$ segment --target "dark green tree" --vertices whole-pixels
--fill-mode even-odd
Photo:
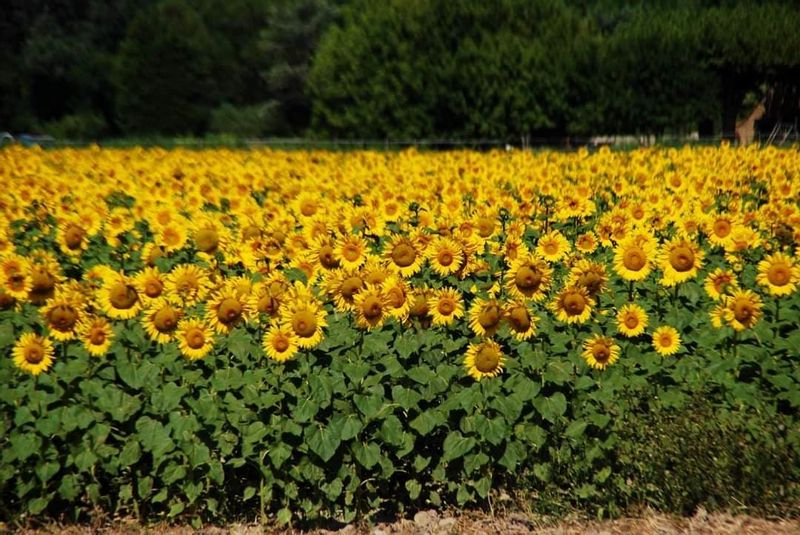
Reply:
[[[212,78],[213,62],[208,52],[215,46],[201,16],[185,0],[167,0],[139,12],[132,22],[120,47],[116,68],[117,108],[121,125],[126,133],[149,133],[172,134],[199,133],[204,130],[212,107],[217,100],[216,87]]]

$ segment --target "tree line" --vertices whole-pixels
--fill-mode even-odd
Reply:
[[[656,0],[642,1],[600,0],[383,0],[116,0],[6,0],[0,30],[0,130],[38,132],[68,138],[226,133],[244,137],[281,136],[385,139],[443,138],[512,140],[524,136],[556,137],[595,134],[672,134],[732,135],[737,121],[761,101],[767,106],[760,128],[798,120],[800,97],[800,8],[795,1]]]

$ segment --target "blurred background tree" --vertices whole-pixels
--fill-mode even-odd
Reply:
[[[383,139],[454,138],[513,140],[531,136],[551,139],[594,134],[681,134],[690,132],[731,137],[737,121],[761,101],[767,110],[758,127],[768,132],[775,124],[798,122],[800,106],[800,5],[791,0],[688,0],[677,3],[666,0],[499,0],[454,2],[443,0],[144,0],[5,0],[0,26],[0,130],[43,132],[70,139],[96,139],[110,136],[224,133],[239,136],[298,136]]]

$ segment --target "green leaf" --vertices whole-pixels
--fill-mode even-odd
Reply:
[[[381,455],[380,447],[374,443],[369,443],[365,444],[358,442],[352,444],[353,453],[357,461],[365,468],[370,469],[380,461]]]
[[[570,380],[573,369],[572,365],[568,362],[552,361],[548,364],[547,369],[543,375],[543,381],[558,385],[562,385]]]
[[[173,383],[167,383],[152,393],[151,400],[152,406],[156,413],[169,413],[177,408],[186,392],[186,390]]]
[[[392,387],[392,400],[405,410],[409,410],[416,407],[422,397],[419,393],[411,389],[399,385]]]
[[[451,431],[445,439],[443,446],[443,452],[442,459],[445,461],[449,461],[463,457],[467,453],[475,446],[476,442],[474,438],[470,437],[464,437],[459,431]]]
[[[430,409],[424,411],[410,422],[409,425],[421,435],[425,436],[431,432],[436,427],[444,423],[445,419],[443,414],[441,412]]]
[[[327,427],[323,427],[314,425],[306,430],[306,440],[310,449],[320,457],[323,461],[327,462],[335,453],[340,443],[339,437],[335,436],[331,429]]]
[[[495,445],[499,445],[508,435],[508,427],[502,417],[496,417],[498,418],[487,419],[484,425],[479,427],[478,431],[484,439]]]
[[[584,421],[576,420],[569,424],[565,432],[566,436],[572,439],[576,439],[582,436],[588,424]]]
[[[319,404],[314,400],[310,398],[301,399],[292,415],[297,422],[308,422],[315,416],[319,410]]]
[[[139,419],[136,424],[136,428],[139,441],[143,448],[153,454],[154,458],[158,459],[175,448],[175,444],[170,437],[168,431],[163,424],[154,420],[150,417],[144,416]]]
[[[49,497],[41,496],[28,501],[27,506],[28,512],[33,515],[37,515],[46,509],[50,501]]]
[[[290,523],[292,518],[292,511],[288,508],[283,508],[278,511],[276,516],[278,521],[280,525],[285,525]]]
[[[162,473],[162,479],[163,483],[169,485],[185,478],[187,474],[185,467],[177,463],[170,462],[166,467]]]
[[[384,421],[380,429],[380,435],[383,440],[389,444],[398,445],[403,444],[404,435],[404,431],[401,421],[395,416],[390,414]]]
[[[37,465],[35,470],[36,474],[41,482],[45,483],[49,480],[59,471],[60,467],[59,463],[50,461],[51,462],[41,462]]]
[[[354,395],[354,401],[356,406],[363,415],[368,419],[375,417],[380,411],[385,401],[380,397],[376,395]]]
[[[243,501],[247,501],[251,499],[256,493],[256,488],[253,486],[249,486],[245,488],[243,495]]]
[[[283,464],[291,455],[291,450],[281,442],[270,449],[268,453],[273,465],[277,468],[280,468]]]
[[[131,466],[139,460],[141,456],[141,449],[138,442],[133,438],[129,438],[122,450],[119,456],[119,460],[120,466],[125,467]]]
[[[548,397],[539,397],[534,400],[534,405],[543,418],[551,422],[554,422],[566,412],[567,402],[564,394],[558,392]]]
[[[410,500],[416,500],[419,496],[422,489],[422,485],[418,481],[414,480],[407,480],[405,483],[405,487],[408,492]]]

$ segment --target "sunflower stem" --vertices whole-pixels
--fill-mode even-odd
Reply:
[[[629,280],[628,297],[628,301],[631,302],[633,301],[634,287],[634,282],[632,279],[630,282]]]

